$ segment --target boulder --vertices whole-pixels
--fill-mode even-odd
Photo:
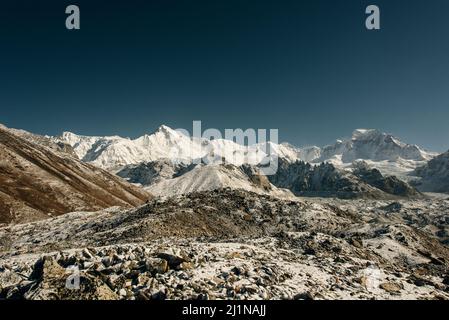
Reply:
[[[381,283],[379,287],[384,290],[391,294],[399,293],[403,288],[404,287],[400,284],[393,282],[384,282],[386,283]]]
[[[154,275],[157,274],[161,274],[167,272],[169,268],[169,264],[167,260],[166,259],[156,258],[150,258],[146,260],[145,266],[147,271]]]

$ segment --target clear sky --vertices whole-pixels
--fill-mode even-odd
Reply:
[[[161,124],[189,129],[193,120],[201,120],[206,128],[279,128],[281,140],[300,146],[331,144],[336,138],[349,136],[355,128],[376,128],[396,135],[406,142],[415,143],[436,151],[449,150],[449,0],[416,1],[412,0],[183,0],[126,0],[28,1],[14,0],[0,5],[0,122],[11,127],[21,128],[38,133],[56,135],[65,130],[88,135],[118,135],[134,137],[154,130]],[[381,9],[381,31],[367,31],[365,27],[365,7],[376,3]],[[65,28],[65,7],[70,4],[78,4],[81,11],[81,31],[70,31]]]

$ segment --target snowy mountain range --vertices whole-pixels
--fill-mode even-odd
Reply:
[[[271,142],[246,146],[225,139],[209,140],[188,137],[177,131],[163,125],[153,133],[133,139],[116,136],[82,136],[69,132],[65,132],[59,137],[54,137],[54,141],[70,145],[81,160],[114,172],[126,166],[163,159],[170,159],[175,162],[182,163],[190,163],[195,159],[199,159],[211,154],[218,159],[225,158],[226,162],[239,166],[246,163],[257,165],[263,158],[276,156],[291,162],[298,160],[316,164],[327,162],[339,167],[351,170],[355,161],[362,160],[377,168],[383,173],[401,176],[405,176],[437,155],[436,153],[428,152],[417,146],[404,143],[390,134],[383,133],[377,130],[359,129],[354,131],[350,139],[338,140],[333,144],[322,148],[315,146],[299,148],[287,143],[276,144]]]
[[[423,192],[449,192],[449,157],[447,153],[437,156],[414,145],[405,144],[393,136],[374,130],[356,130],[350,139],[339,140],[331,146],[298,148],[286,143],[278,144],[272,143],[243,146],[229,140],[208,140],[189,137],[166,126],[162,126],[153,133],[135,139],[123,138],[118,136],[102,137],[80,136],[66,131],[61,137],[40,136],[23,130],[11,129],[0,126],[0,143],[3,147],[1,152],[0,175],[2,186],[1,208],[5,210],[3,217],[5,221],[23,221],[37,219],[48,214],[59,214],[80,208],[96,209],[116,205],[132,205],[144,201],[151,195],[166,196],[228,188],[244,190],[284,198],[299,196],[324,196],[346,198],[418,198],[422,196],[413,186]],[[277,157],[279,168],[273,176],[262,175],[260,161],[267,157]],[[226,163],[199,163],[192,161],[212,155],[221,160],[225,157]],[[22,218],[17,212],[27,212]]]
[[[226,139],[208,140],[201,138],[191,138],[164,125],[154,132],[135,139],[124,138],[116,136],[106,137],[81,136],[68,132],[59,137],[53,138],[56,142],[70,145],[81,160],[111,171],[131,182],[143,186],[151,193],[157,195],[170,195],[223,188],[236,188],[259,193],[276,193],[276,196],[307,195],[326,195],[342,197],[367,197],[382,198],[388,195],[399,196],[414,196],[417,192],[407,183],[422,179],[416,173],[416,169],[423,166],[438,154],[426,151],[418,146],[404,143],[392,135],[373,129],[356,129],[350,138],[337,140],[334,144],[322,147],[315,146],[299,148],[287,143],[276,144],[271,142],[245,146]],[[267,180],[268,189],[255,184],[242,168],[246,166],[256,171],[262,159],[277,157],[278,161],[281,166],[278,172]],[[198,165],[198,160],[210,155],[221,161]],[[219,165],[224,157],[227,165]],[[360,177],[360,168],[364,168],[364,174]],[[319,166],[324,163],[328,166]]]
[[[66,131],[59,137],[54,137],[55,141],[69,144],[82,161],[91,163],[102,168],[113,171],[127,165],[163,159],[169,159],[179,163],[190,163],[194,160],[203,158],[211,155],[217,159],[226,158],[227,162],[237,165],[241,165],[245,163],[257,164],[261,162],[264,157],[274,154],[293,161],[298,158],[298,150],[288,145],[281,145],[270,143],[262,143],[251,146],[243,146],[232,141],[223,139],[209,140],[189,137],[162,124],[154,133],[133,139],[114,136],[97,137],[77,135]],[[271,148],[271,153],[265,152]],[[213,158],[208,160],[213,162]]]

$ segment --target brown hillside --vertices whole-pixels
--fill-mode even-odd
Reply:
[[[83,163],[68,154],[58,153],[44,146],[37,144],[15,134],[10,130],[0,127],[0,223],[14,223],[31,221],[80,210],[95,210],[115,206],[131,207],[141,204],[150,197],[148,193],[105,171],[88,164]]]

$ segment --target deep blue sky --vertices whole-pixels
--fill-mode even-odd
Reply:
[[[12,127],[22,128],[33,132],[54,135],[66,130],[88,135],[105,135],[116,134],[133,137],[152,131],[161,124],[190,129],[193,120],[203,120],[203,127],[226,128],[279,128],[281,140],[298,145],[322,145],[351,134],[352,130],[360,127],[377,128],[394,134],[406,141],[439,151],[449,149],[449,0],[416,1],[410,0],[291,0],[237,0],[57,1],[8,0],[0,5],[0,122]],[[368,4],[380,5],[382,30],[374,32],[365,30],[365,9]],[[65,30],[65,7],[69,4],[79,4],[81,11],[81,31]]]

